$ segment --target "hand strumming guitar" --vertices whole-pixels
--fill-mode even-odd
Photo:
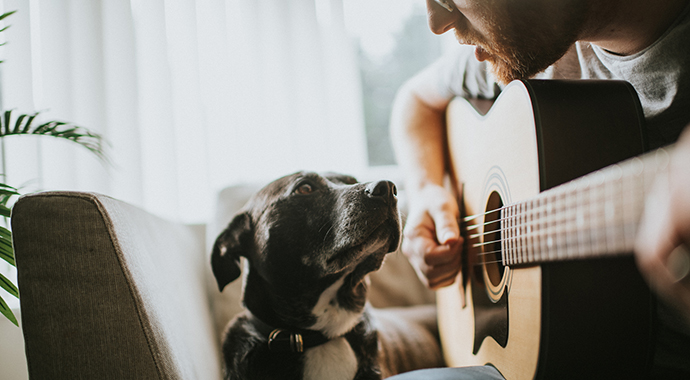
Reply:
[[[416,201],[411,202],[409,215],[405,226],[402,250],[409,260],[423,282],[431,289],[436,289],[453,284],[458,275],[461,265],[461,255],[462,239],[460,235],[457,220],[459,213],[458,206],[453,195],[443,187],[438,185],[428,185],[415,194]]]
[[[652,288],[670,304],[678,307],[690,324],[690,128],[686,128],[671,154],[671,159],[668,175],[657,179],[651,194],[647,199],[644,214],[641,221],[635,251],[638,267]]]

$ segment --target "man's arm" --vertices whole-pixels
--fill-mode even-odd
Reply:
[[[657,178],[653,191],[647,199],[635,248],[636,259],[641,272],[653,289],[670,304],[679,308],[690,325],[690,258],[690,185],[690,126],[685,131],[672,151],[668,177]]]
[[[460,212],[454,196],[443,186],[446,173],[447,152],[445,122],[445,111],[450,99],[439,94],[432,84],[435,80],[434,66],[431,66],[411,79],[399,90],[394,103],[391,119],[391,133],[398,163],[404,173],[408,197],[409,211],[404,233],[402,250],[408,258],[423,282],[433,290],[453,283],[460,269],[460,251],[462,244],[457,221]]]

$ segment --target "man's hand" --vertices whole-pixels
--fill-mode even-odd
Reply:
[[[635,253],[638,266],[651,287],[655,291],[670,304],[681,310],[690,324],[690,157],[690,127],[686,130],[672,152],[668,175],[657,178],[652,191],[647,199],[635,247]]]
[[[414,199],[410,199],[410,212],[406,222],[402,250],[407,257],[422,281],[431,289],[436,289],[453,284],[461,268],[461,251],[463,239],[460,235],[458,223],[459,209],[456,201],[452,194],[442,186],[434,185],[428,185],[414,194]]]

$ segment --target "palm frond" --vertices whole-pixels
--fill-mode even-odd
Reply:
[[[0,16],[0,20],[2,20],[7,17],[17,12],[15,9],[14,11],[6,12],[1,15]]]
[[[16,263],[12,244],[11,239],[0,238],[0,258],[6,261],[11,265],[16,267]]]
[[[0,16],[0,21],[13,14],[16,13],[16,9],[15,11],[6,12],[1,15]],[[0,29],[0,33],[5,31],[11,26],[9,25],[8,25]],[[0,42],[0,46],[3,46],[7,44],[7,42],[2,42],[1,44]],[[0,63],[5,62],[2,60],[0,60]]]
[[[15,325],[18,326],[18,322],[12,311],[2,298],[1,296],[0,298],[0,313],[2,314],[8,319]]]
[[[11,186],[7,185],[3,183],[0,183],[0,206],[6,207],[8,202],[11,197],[16,195],[20,195],[20,194],[17,189]]]
[[[0,274],[0,287],[6,290],[8,293],[16,298],[19,298],[19,294],[18,289],[11,281],[4,276],[4,275]]]
[[[107,144],[101,135],[90,131],[86,128],[74,125],[70,123],[59,121],[49,121],[36,126],[34,125],[34,121],[39,114],[38,112],[30,115],[24,114],[18,116],[13,124],[12,121],[12,110],[6,110],[0,121],[0,138],[13,135],[31,135],[50,136],[72,141],[80,145],[93,153],[102,161],[106,163],[109,162],[105,150]]]

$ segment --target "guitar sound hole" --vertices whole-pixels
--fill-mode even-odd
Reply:
[[[503,205],[500,195],[494,191],[489,197],[487,203],[484,230],[483,261],[485,270],[490,283],[494,286],[499,286],[502,280],[504,273],[504,267],[501,254],[501,222],[500,218],[501,214],[500,209]]]

